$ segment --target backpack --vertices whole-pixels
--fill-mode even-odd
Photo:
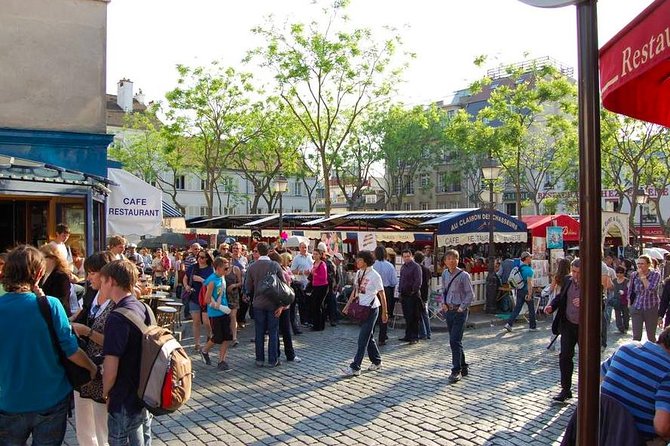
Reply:
[[[264,295],[273,303],[278,307],[290,305],[295,299],[295,292],[290,286],[281,280],[277,275],[282,273],[281,272],[270,272],[262,279],[258,285],[257,293]]]
[[[525,281],[521,272],[522,265],[516,266],[512,268],[509,275],[508,282],[511,287],[515,289],[522,289],[525,285]]]
[[[156,320],[150,308],[144,303],[150,317],[150,326],[146,325],[142,319],[134,312],[125,308],[118,308],[114,310],[123,316],[139,329],[142,334],[140,378],[137,394],[146,409],[154,415],[161,415],[171,413],[180,408],[190,398],[193,374],[190,357],[168,329],[156,325]]]

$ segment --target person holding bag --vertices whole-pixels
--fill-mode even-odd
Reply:
[[[1,283],[7,292],[0,300],[0,354],[5,360],[0,363],[0,431],[2,435],[2,444],[25,444],[30,436],[34,445],[61,445],[65,434],[73,387],[68,378],[53,341],[57,342],[63,352],[65,359],[88,371],[92,380],[97,376],[98,368],[79,347],[63,307],[55,297],[49,296],[43,299],[44,294],[37,285],[45,272],[46,264],[43,254],[32,246],[19,246],[8,253]],[[46,303],[56,339],[52,339],[47,321],[43,318],[38,300],[39,295]]]
[[[230,319],[231,310],[228,306],[225,275],[226,261],[223,257],[217,257],[213,262],[214,272],[204,281],[203,286],[206,287],[206,294],[205,298],[206,308],[212,331],[212,335],[208,340],[201,352],[203,360],[206,365],[211,365],[209,353],[216,343],[220,345],[219,360],[217,367],[219,371],[229,371],[230,367],[226,361],[226,357],[230,341],[233,341]]]
[[[341,372],[346,376],[359,376],[361,372],[361,366],[366,347],[371,364],[367,371],[377,371],[381,369],[382,359],[377,345],[374,339],[374,328],[381,308],[381,320],[383,324],[388,321],[387,302],[381,277],[372,267],[375,261],[374,257],[370,251],[363,250],[358,253],[356,257],[357,274],[355,279],[353,292],[343,310],[343,314],[348,314],[351,306],[355,304],[356,299],[358,305],[370,307],[370,311],[366,319],[362,321],[359,333],[357,352],[351,364]]]

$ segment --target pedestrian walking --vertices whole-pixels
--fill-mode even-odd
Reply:
[[[460,381],[461,377],[469,376],[469,365],[466,361],[462,341],[465,324],[470,306],[474,298],[474,294],[470,274],[458,267],[459,259],[459,253],[455,250],[448,250],[445,255],[444,263],[446,267],[442,275],[443,293],[443,303],[442,310],[446,320],[449,333],[449,339],[452,356],[452,367],[448,382],[452,384]]]
[[[422,270],[418,263],[415,262],[410,250],[405,250],[402,252],[403,264],[401,268],[398,288],[400,294],[403,313],[406,323],[405,336],[399,340],[405,342],[409,342],[410,345],[418,343],[419,334],[419,325],[421,318],[421,300],[420,291],[422,283]]]
[[[362,250],[356,256],[356,265],[358,270],[355,278],[353,291],[342,313],[347,314],[350,306],[354,300],[358,299],[358,305],[370,307],[370,312],[366,320],[362,322],[359,332],[357,350],[353,360],[349,366],[342,371],[345,376],[360,376],[362,362],[366,349],[371,362],[368,371],[377,371],[381,369],[382,358],[374,338],[374,329],[381,307],[381,321],[386,324],[388,317],[387,307],[383,284],[381,277],[372,267],[374,263],[374,257],[370,251]]]
[[[632,322],[633,336],[633,340],[640,341],[642,334],[642,328],[644,324],[648,340],[656,342],[656,331],[659,314],[659,306],[660,300],[658,294],[658,287],[661,278],[659,272],[651,269],[652,261],[648,255],[640,255],[636,262],[637,271],[631,274],[628,292],[629,299],[631,303],[630,313]]]
[[[372,268],[379,274],[382,280],[388,312],[388,319],[393,318],[395,302],[395,288],[398,283],[397,273],[394,265],[388,261],[388,253],[383,245],[378,245],[375,249],[374,253],[375,257],[375,261]],[[379,336],[379,346],[385,345],[388,339],[388,322],[381,322],[381,314],[378,323],[380,327]]]
[[[424,253],[418,250],[414,255],[414,261],[420,265],[422,273],[422,282],[420,290],[421,305],[420,310],[419,333],[419,339],[431,339],[431,334],[430,318],[428,312],[428,303],[430,291],[430,283],[432,276],[432,274],[428,266],[424,265]]]
[[[520,289],[516,289],[516,303],[513,311],[504,327],[508,332],[512,332],[512,327],[519,315],[525,303],[528,307],[529,328],[531,332],[537,330],[535,309],[532,291],[532,280],[534,276],[534,271],[530,265],[532,260],[531,254],[525,250],[520,257],[520,261],[519,270],[523,279],[523,285]]]
[[[218,257],[213,261],[213,265],[214,272],[203,282],[203,287],[206,287],[205,298],[206,309],[212,332],[212,336],[208,338],[206,345],[202,348],[201,355],[206,365],[210,365],[211,361],[209,353],[212,348],[216,345],[220,345],[219,352],[219,360],[217,364],[217,369],[221,371],[228,371],[231,369],[226,360],[227,351],[230,343],[233,339],[230,317],[231,311],[228,306],[227,291],[227,286],[225,277],[227,261],[222,257]]]

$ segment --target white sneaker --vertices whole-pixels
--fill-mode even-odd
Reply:
[[[370,371],[377,371],[381,370],[382,366],[382,364],[380,363],[378,364],[371,364],[368,368],[367,370]]]
[[[302,359],[300,357],[296,356],[291,360],[288,360],[288,362],[293,362],[298,363],[302,362]]]
[[[346,377],[360,376],[361,372],[360,370],[355,370],[350,367],[345,367],[347,368],[341,369],[341,371],[342,375]]]
[[[512,326],[508,324],[505,324],[504,329],[509,332],[512,332]]]

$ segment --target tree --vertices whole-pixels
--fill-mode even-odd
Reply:
[[[280,95],[304,129],[318,156],[325,189],[325,215],[331,215],[330,181],[332,168],[351,131],[363,112],[374,104],[387,98],[399,80],[404,65],[392,66],[400,40],[399,36],[393,36],[381,42],[377,42],[369,29],[346,30],[347,19],[341,14],[349,1],[336,0],[330,9],[323,10],[327,19],[324,24],[314,21],[309,24],[295,23],[279,27],[270,21],[267,25],[257,27],[252,31],[267,42],[266,46],[252,51],[247,60],[258,57],[262,66],[270,69],[274,74]]]
[[[652,185],[657,193],[649,198],[655,203],[657,216],[661,226],[667,231],[667,225],[660,211],[660,200],[666,187],[670,187],[670,129],[608,112],[603,110],[601,114],[601,150],[603,185],[616,190],[620,204],[625,200],[629,202],[631,211],[629,216],[631,229],[635,227],[634,223],[637,210],[636,201],[641,188],[646,190]]]
[[[230,166],[239,171],[241,175],[254,186],[254,197],[251,207],[251,213],[257,213],[258,205],[262,197],[271,210],[274,194],[272,187],[275,177],[280,174],[290,176],[296,174],[301,158],[299,150],[305,139],[303,131],[288,108],[276,98],[269,98],[263,106],[259,106],[251,115],[251,119],[257,122],[252,126],[258,129],[258,133],[234,152],[230,159]]]
[[[306,147],[303,146],[300,150],[300,157],[298,167],[296,174],[297,178],[301,181],[305,188],[308,198],[309,212],[314,212],[319,198],[316,193],[319,185],[319,178],[323,178],[319,169],[318,157],[308,151]],[[310,183],[310,180],[315,180]]]
[[[260,132],[259,123],[253,116],[254,110],[260,105],[250,100],[256,92],[252,84],[252,74],[236,72],[233,68],[220,66],[217,62],[213,62],[210,67],[198,67],[192,68],[182,65],[176,66],[179,75],[178,87],[167,93],[166,97],[169,108],[167,115],[175,124],[180,126],[186,136],[192,139],[194,146],[193,156],[196,161],[197,170],[204,182],[204,193],[209,217],[213,216],[213,208],[217,187],[223,177],[230,157],[245,144]]]
[[[432,169],[435,164],[443,161],[449,145],[445,128],[447,121],[445,111],[435,106],[426,107],[418,106],[408,109],[399,104],[390,108],[387,115],[380,122],[377,130],[381,135],[381,157],[385,164],[384,185],[379,184],[385,194],[387,203],[400,210],[403,199],[408,193],[412,193],[415,178],[419,175]]]
[[[486,142],[482,144],[473,143],[472,147],[486,150],[501,163],[504,173],[514,185],[516,196],[517,214],[520,215],[522,207],[522,191],[532,196],[538,213],[540,201],[536,194],[549,178],[555,184],[569,172],[569,160],[577,159],[576,130],[576,87],[566,76],[550,65],[539,66],[534,62],[530,64],[507,66],[505,77],[494,79],[485,77],[471,85],[470,91],[472,95],[488,91],[489,95],[486,106],[474,116],[473,139]],[[476,63],[481,64],[485,59],[479,59]]]

